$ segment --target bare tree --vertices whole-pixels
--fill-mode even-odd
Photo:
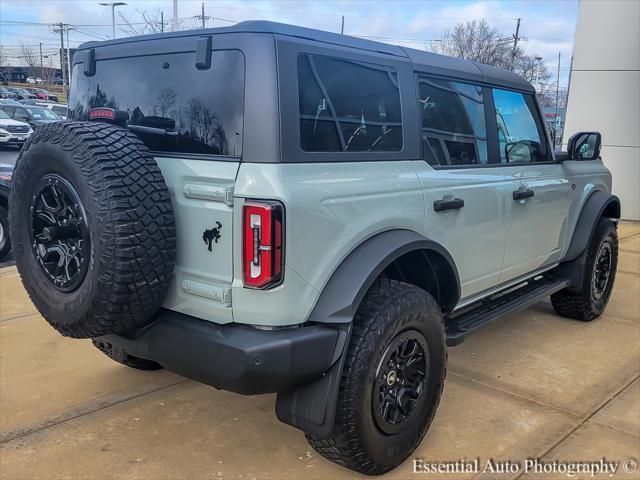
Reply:
[[[512,65],[513,45],[513,38],[503,36],[497,29],[493,28],[484,20],[457,24],[454,28],[445,31],[439,42],[434,42],[434,52],[479,62],[501,68],[509,69]],[[513,70],[535,85],[543,106],[555,101],[555,83],[550,82],[552,76],[546,65],[535,56],[526,54],[523,48],[519,46],[516,48],[513,60]],[[521,46],[527,39],[522,38]]]
[[[136,12],[139,19],[132,21],[128,19],[125,15],[119,12],[119,16],[124,25],[121,26],[121,30],[131,36],[135,36],[147,34],[161,33],[163,31],[162,16],[162,12],[158,10],[151,11],[136,9]]]
[[[48,58],[46,62],[43,66],[39,75],[42,79],[44,84],[49,85],[53,84],[53,80],[55,79],[56,73],[56,69],[51,58]]]
[[[446,30],[438,42],[434,42],[434,51],[445,55],[457,57],[504,68],[510,64],[512,49],[512,38],[504,37],[496,28],[491,28],[487,22],[474,20],[466,23],[459,23],[452,29]]]
[[[26,66],[25,69],[27,72],[28,76],[36,78],[36,77],[40,77],[40,63],[39,58],[34,52],[33,48],[27,45],[22,41],[20,41],[20,47],[22,55],[22,58]]]
[[[157,103],[155,109],[158,115],[162,117],[167,117],[170,111],[174,108],[176,101],[177,95],[175,91],[171,88],[165,88],[160,91],[156,97]]]

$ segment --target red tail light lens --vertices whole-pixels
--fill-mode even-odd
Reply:
[[[250,201],[243,206],[243,272],[244,286],[250,288],[264,289],[278,285],[283,279],[283,243],[284,237],[283,206],[276,202],[268,202]]]
[[[94,108],[89,111],[89,120],[100,119],[115,120],[116,115],[114,109],[108,108]]]

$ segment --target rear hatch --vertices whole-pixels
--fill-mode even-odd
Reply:
[[[144,45],[151,41],[134,44],[95,48],[95,72],[87,74],[83,63],[74,64],[69,110],[71,120],[91,120],[91,112],[109,109],[114,112],[113,122],[128,128],[138,136],[154,154],[171,194],[177,229],[177,251],[175,279],[163,306],[177,311],[220,323],[232,322],[231,287],[233,276],[233,190],[242,152],[245,66],[243,53],[234,49],[212,51],[210,65],[196,67],[196,50],[157,54],[163,49]],[[178,44],[176,39],[154,41],[175,49]],[[186,48],[195,48],[196,40],[186,39]],[[140,55],[146,48],[155,54]]]

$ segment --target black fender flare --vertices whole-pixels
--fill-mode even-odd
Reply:
[[[560,264],[551,272],[554,277],[569,279],[568,291],[575,292],[581,290],[586,264],[586,251],[599,220],[603,216],[611,218],[620,218],[620,201],[617,196],[611,194],[601,190],[596,190],[588,197],[582,208],[567,251]]]
[[[617,196],[608,193],[600,190],[597,190],[590,195],[586,201],[581,211],[573,233],[571,241],[562,262],[568,262],[576,259],[586,250],[592,235],[599,220],[604,214],[611,218],[620,218],[620,202]]]
[[[333,429],[339,384],[346,355],[344,354],[350,338],[352,321],[360,303],[369,289],[382,272],[395,260],[409,252],[417,250],[426,250],[437,253],[448,263],[455,278],[456,288],[447,307],[452,309],[459,300],[460,292],[460,284],[457,269],[450,254],[443,246],[415,232],[408,230],[389,230],[371,237],[354,249],[342,262],[334,272],[325,286],[307,322],[330,324],[334,324],[340,331],[332,366],[322,377],[315,381],[291,391],[278,393],[276,404],[276,414],[281,421],[320,437],[329,436]]]

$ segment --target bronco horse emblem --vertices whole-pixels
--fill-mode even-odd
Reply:
[[[222,226],[221,222],[217,221],[216,222],[217,227],[210,229],[206,229],[203,233],[202,238],[204,243],[208,245],[208,251],[212,251],[212,242],[218,243],[218,241],[221,237],[220,231]]]

